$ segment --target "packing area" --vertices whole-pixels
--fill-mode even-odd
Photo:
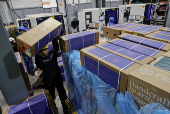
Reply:
[[[1,52],[1,66],[0,71],[3,73],[0,76],[0,89],[5,101],[0,101],[0,114],[83,114],[170,114],[170,58],[170,28],[131,22],[114,23],[112,24],[105,25],[100,29],[101,22],[105,20],[103,16],[98,17],[102,20],[98,23],[89,23],[88,28],[79,32],[77,28],[79,21],[75,20],[71,22],[71,27],[72,33],[68,34],[63,28],[67,29],[63,23],[54,17],[49,16],[40,23],[30,29],[20,25],[8,25],[4,26],[1,20],[0,25],[0,32],[2,39],[0,48]],[[15,32],[17,38],[8,35],[14,33],[7,31],[13,29]],[[113,17],[109,19],[108,23],[112,22]]]

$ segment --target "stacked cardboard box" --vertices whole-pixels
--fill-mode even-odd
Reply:
[[[165,31],[170,32],[170,28],[163,27],[161,30],[161,31]]]
[[[64,69],[62,60],[58,62],[59,67],[60,69],[61,75],[63,80],[65,80],[64,73]]]
[[[111,43],[118,46],[131,50],[138,52],[147,56],[154,57],[152,58],[157,58],[164,54],[165,52],[158,50],[145,46],[143,46],[139,44],[134,43],[120,39],[116,38],[118,39],[115,39],[111,41],[108,41]]]
[[[27,71],[26,68],[26,67],[23,60],[22,60],[21,56],[19,52],[16,52],[15,54],[16,60],[17,58],[18,65],[22,74],[24,81],[28,91],[29,95],[32,96],[34,95],[34,93],[31,86],[28,75],[26,71]]]
[[[41,82],[42,84],[43,79],[42,74],[43,76],[42,71],[43,70],[40,70],[35,80],[33,85],[32,86],[33,89],[36,89],[40,84]]]
[[[106,50],[95,46],[91,46],[86,48],[85,48],[80,51],[81,61],[82,64],[81,65],[85,67],[88,70],[97,75],[102,79],[113,87],[119,90],[124,93],[126,92],[127,82],[128,74],[129,74],[136,69],[140,67],[141,67],[141,65],[131,60],[125,58],[125,57],[117,55]]]
[[[161,27],[155,26],[147,26],[145,25],[143,29],[139,29],[133,30],[133,28],[130,28],[134,31],[133,32],[134,35],[143,36],[143,37],[148,34],[162,29]],[[128,31],[128,29],[125,30]]]
[[[124,29],[136,26],[139,24],[125,23],[125,24],[117,25],[109,26],[104,28],[104,37],[111,38],[112,39],[116,38],[122,33],[124,33]]]
[[[99,23],[89,23],[89,27],[92,28],[100,29],[99,28]]]
[[[170,42],[170,32],[162,31],[157,31],[155,32],[144,36],[147,38],[149,38],[163,42],[168,43]]]
[[[59,42],[60,42],[60,46],[61,50],[65,52],[66,53],[67,53],[73,50],[79,50],[85,47],[92,46],[90,45],[98,44],[99,42],[99,32],[95,31],[90,30],[92,31],[87,31],[73,34],[69,35],[67,35],[60,37]]]
[[[44,92],[40,94],[29,98],[13,105],[8,107],[9,108],[5,108],[2,110],[2,114],[58,114],[58,110],[49,92],[47,91]]]
[[[120,35],[119,38],[121,38],[121,39],[129,41],[140,44],[141,45],[147,46],[152,48],[161,50],[166,52],[170,50],[170,44],[165,43],[158,41],[150,39],[148,39],[143,37],[131,35],[132,34],[125,34],[127,33]]]
[[[23,34],[17,37],[17,44],[18,50],[22,52],[30,57],[32,57],[43,47],[48,44],[48,43],[59,35],[61,31],[62,25],[62,23],[61,23],[56,20],[52,18],[50,18],[46,20],[41,23],[35,27],[31,29]]]
[[[135,71],[131,73],[130,74],[128,78],[128,85],[127,89],[134,99],[136,103],[140,106],[144,106],[147,104],[148,104],[156,102],[161,104],[170,109],[170,91],[169,87],[170,81],[170,73],[152,66],[149,65],[145,65]]]

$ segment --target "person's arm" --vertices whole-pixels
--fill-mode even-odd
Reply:
[[[38,54],[36,54],[35,57],[35,63],[37,67],[43,71],[44,70],[43,67],[44,69],[43,62],[43,61],[40,55]]]
[[[57,55],[59,50],[59,46],[58,41],[59,35],[58,37],[53,39],[52,41],[53,47],[53,51],[55,55]]]

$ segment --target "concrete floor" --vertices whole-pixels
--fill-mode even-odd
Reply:
[[[63,114],[63,111],[60,99],[59,98],[57,90],[56,90],[55,94],[56,92],[56,97],[55,102],[58,109],[59,114]],[[5,99],[0,90],[0,106],[3,108],[8,107],[8,104],[7,104]],[[36,95],[45,91],[44,89],[37,89],[35,90],[34,91],[35,96]],[[30,81],[31,85],[33,84],[36,78],[36,76],[29,76]],[[66,84],[64,81],[63,84],[66,90],[68,90],[66,88]]]

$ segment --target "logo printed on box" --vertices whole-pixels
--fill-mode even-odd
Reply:
[[[149,75],[153,75],[153,71],[151,69],[145,68],[141,68],[140,71],[141,74]]]

